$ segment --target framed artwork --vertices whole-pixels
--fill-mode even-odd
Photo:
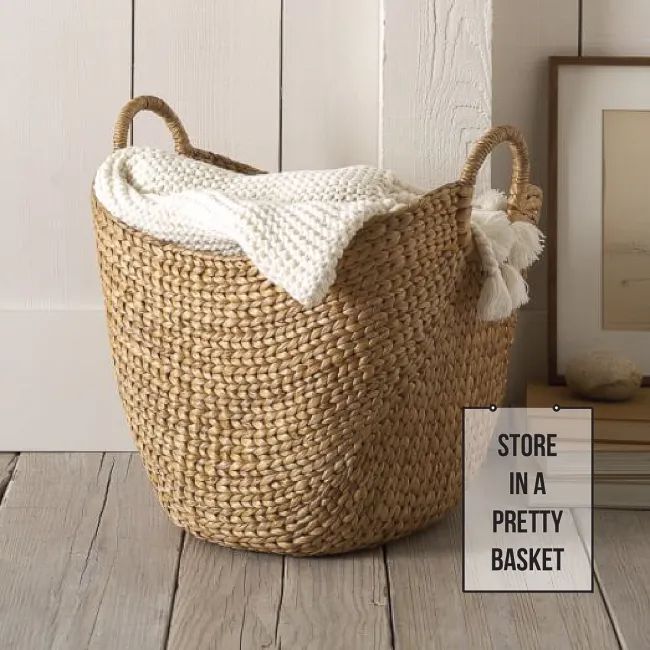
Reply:
[[[607,349],[631,359],[642,370],[645,385],[650,385],[650,57],[550,57],[549,180],[547,191],[549,211],[548,243],[549,259],[549,382],[561,385],[567,362],[574,356],[590,350]]]

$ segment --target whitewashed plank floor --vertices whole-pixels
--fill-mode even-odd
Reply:
[[[597,587],[594,594],[463,594],[460,588],[460,518],[456,513],[423,532],[377,549],[324,559],[297,559],[233,551],[200,542],[172,527],[156,503],[137,456],[129,454],[0,454],[0,648],[15,650],[66,649],[213,649],[342,650],[386,649],[523,648],[650,648],[650,512],[600,511],[596,514]]]

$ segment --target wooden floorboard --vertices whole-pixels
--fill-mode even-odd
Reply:
[[[394,623],[395,649],[400,650],[463,648],[518,649],[619,648],[601,593],[588,594],[463,594],[461,582],[462,567],[460,515],[456,513],[427,530],[388,545],[387,558]]]
[[[186,650],[195,648],[203,650],[224,650],[252,648],[277,648],[277,619],[282,593],[283,561],[281,557],[227,549],[194,539],[188,535],[184,545],[178,578],[178,583],[168,645],[171,650]]]
[[[105,648],[162,648],[166,637],[181,535],[165,518],[155,501],[137,457],[129,454],[22,454],[18,459],[11,484],[0,507],[0,635],[3,647],[19,650]]]
[[[0,646],[18,650],[106,648],[209,649],[273,648],[279,650],[334,648],[416,650],[446,648],[631,648],[650,648],[650,512],[596,511],[595,553],[598,581],[595,594],[463,594],[461,587],[461,538],[458,512],[425,531],[378,549],[334,557],[301,559],[234,551],[195,540],[170,524],[158,505],[136,454],[0,454]]]
[[[283,558],[278,556],[235,551],[204,543],[188,537],[182,555],[168,647],[175,650],[191,648],[211,649],[270,648],[280,650],[298,650],[343,648],[388,650],[391,646],[385,569],[381,548],[339,557],[313,559]]]
[[[361,650],[386,650],[392,647],[389,614],[389,595],[382,549],[378,548],[350,554],[320,558],[286,558],[285,563],[283,594],[278,623],[278,646],[283,649],[328,650],[335,648]]]
[[[595,546],[594,555],[598,580],[615,626],[623,642],[623,647],[633,650],[650,648],[650,511],[631,511],[597,510],[595,514]]]

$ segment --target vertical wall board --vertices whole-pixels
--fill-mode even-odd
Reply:
[[[0,411],[2,418],[0,449],[13,450],[55,449],[59,450],[132,448],[118,401],[110,362],[90,211],[90,191],[95,170],[111,149],[111,133],[116,111],[130,90],[131,0],[96,3],[76,0],[35,0],[31,2],[0,2],[0,85],[4,91],[0,107],[0,173],[3,196],[3,250],[0,259]]]
[[[532,381],[546,381],[547,375],[547,316],[545,311],[537,310],[521,310],[519,313],[515,338],[511,351],[507,389],[505,404],[511,406],[525,406],[527,382]]]
[[[379,26],[380,0],[332,0],[313,2],[301,0],[284,0],[282,90],[282,169],[325,168],[361,163],[377,165],[379,83]]]
[[[382,162],[384,167],[394,170],[402,179],[428,190],[457,178],[472,144],[489,126],[491,121],[491,60],[492,0],[384,0],[384,57],[382,79]],[[489,183],[489,161],[487,161],[479,184],[483,187]]]
[[[650,2],[646,0],[584,0],[583,5],[583,21],[582,25],[583,55],[622,56],[650,56]]]
[[[2,142],[0,170],[2,192],[3,250],[0,258],[0,308],[98,307],[101,303],[89,203],[91,184],[96,168],[111,149],[111,128],[119,102],[128,95],[130,84],[130,0],[94,3],[75,0],[34,0],[30,2],[0,2],[0,86],[3,92],[0,107],[0,135]]]
[[[105,315],[101,309],[91,310],[5,311],[0,314],[0,400],[0,451],[131,451],[134,447],[120,403],[110,355]]]
[[[190,3],[167,0],[135,0],[134,61],[134,93],[158,95],[168,102],[181,118],[193,143],[200,148],[211,150],[266,170],[277,170],[279,151],[280,0],[199,0]],[[134,142],[139,145],[170,147],[170,137],[159,118],[148,115],[136,118]]]
[[[493,65],[493,124],[511,123],[521,129],[529,147],[533,182],[545,189],[547,181],[547,161],[548,141],[547,124],[548,94],[548,57],[552,55],[578,55],[579,15],[578,3],[564,0],[494,0],[492,61]],[[528,277],[531,301],[521,312],[514,346],[511,353],[510,374],[506,401],[512,405],[524,404],[526,383],[533,379],[546,379],[546,352],[547,264],[545,255],[532,268]],[[511,173],[511,163],[509,151],[504,148],[494,155],[492,167],[492,186],[508,190]],[[545,209],[540,224],[545,231]]]
[[[548,93],[548,57],[552,55],[578,55],[579,3],[563,0],[494,0],[494,25],[492,54],[493,66],[493,123],[498,124],[513,124],[521,129],[529,147],[533,182],[544,189],[547,182],[547,162],[548,140],[547,123]],[[529,277],[531,300],[526,309],[547,309],[547,265],[545,256],[531,270]],[[492,174],[493,187],[508,190],[512,168],[509,151],[504,148],[493,157]],[[544,230],[545,222],[543,211],[541,223]]]

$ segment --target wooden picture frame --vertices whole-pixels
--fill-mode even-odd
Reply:
[[[650,72],[650,57],[588,57],[554,56],[549,58],[549,66],[548,181],[545,189],[548,219],[547,224],[547,248],[549,264],[548,285],[548,380],[551,385],[562,385],[566,383],[563,375],[558,369],[558,197],[558,153],[559,123],[559,77],[561,69],[565,66],[590,66],[647,67]],[[650,386],[650,373],[644,368],[643,386]],[[641,110],[632,108],[602,109],[603,110]],[[602,212],[603,196],[601,196],[601,217],[599,224],[602,229]],[[601,148],[601,161],[603,157]]]

